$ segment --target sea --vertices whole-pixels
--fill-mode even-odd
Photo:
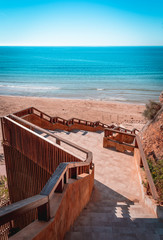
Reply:
[[[0,95],[21,96],[29,96],[55,98],[74,99],[86,99],[110,101],[116,101],[134,103],[146,103],[150,100],[158,101],[160,93],[163,89],[163,47],[0,47]]]

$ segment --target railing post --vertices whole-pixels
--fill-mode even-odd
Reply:
[[[56,144],[60,145],[60,141],[57,137],[56,140]]]
[[[29,114],[32,114],[33,112],[33,108],[32,106],[29,110]]]
[[[68,183],[68,177],[69,171],[67,170],[64,175],[64,184]]]
[[[53,123],[53,117],[51,117],[50,120],[51,123]]]
[[[75,168],[71,168],[71,178],[76,179],[77,179],[78,173],[78,167],[73,167]]]
[[[49,202],[37,208],[38,210],[38,220],[43,221],[49,221],[50,217],[50,215]]]
[[[55,192],[60,193],[64,192],[63,191],[64,185],[64,178],[63,176],[59,183],[55,191]]]

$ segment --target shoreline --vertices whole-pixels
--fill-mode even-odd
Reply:
[[[37,96],[29,96],[13,95],[0,95],[0,97],[22,98],[27,98],[31,99],[29,98],[38,99],[49,99],[60,100],[73,101],[71,100],[76,101],[85,101],[102,102],[108,103],[123,104],[138,105],[145,106],[146,104],[147,103],[139,102],[135,102],[137,101],[133,102],[128,101],[110,100],[96,99],[84,98],[86,99],[82,98],[71,98],[57,97],[59,98],[55,97],[47,97],[41,96],[43,97]]]
[[[64,98],[60,99],[56,98],[38,97],[20,96],[6,96],[0,95],[1,106],[0,107],[0,116],[4,116],[29,107],[35,107],[52,116],[58,116],[67,118],[76,117],[86,120],[93,121],[100,121],[106,123],[115,123],[119,124],[125,122],[125,121],[133,123],[136,118],[139,122],[144,123],[145,121],[144,116],[143,118],[142,113],[145,108],[145,104],[139,104],[127,102],[105,101],[94,100],[78,99],[66,99]],[[117,117],[122,115],[124,119]],[[111,116],[117,116],[116,119]]]

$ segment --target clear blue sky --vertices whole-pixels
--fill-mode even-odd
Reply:
[[[154,45],[156,46],[163,45],[163,0],[78,0],[73,0],[71,1],[61,0],[0,0],[0,45],[7,45],[52,46],[135,46]]]

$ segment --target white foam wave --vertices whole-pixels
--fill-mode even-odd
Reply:
[[[103,91],[105,89],[101,88],[97,88],[97,91]]]
[[[122,97],[110,97],[107,99],[114,101],[125,101],[128,100]]]
[[[28,90],[26,89],[39,90],[58,90],[61,88],[57,87],[52,87],[48,86],[50,87],[44,86],[39,86],[25,85],[19,86],[21,85],[0,85],[0,87],[7,88],[23,89],[24,89]]]

